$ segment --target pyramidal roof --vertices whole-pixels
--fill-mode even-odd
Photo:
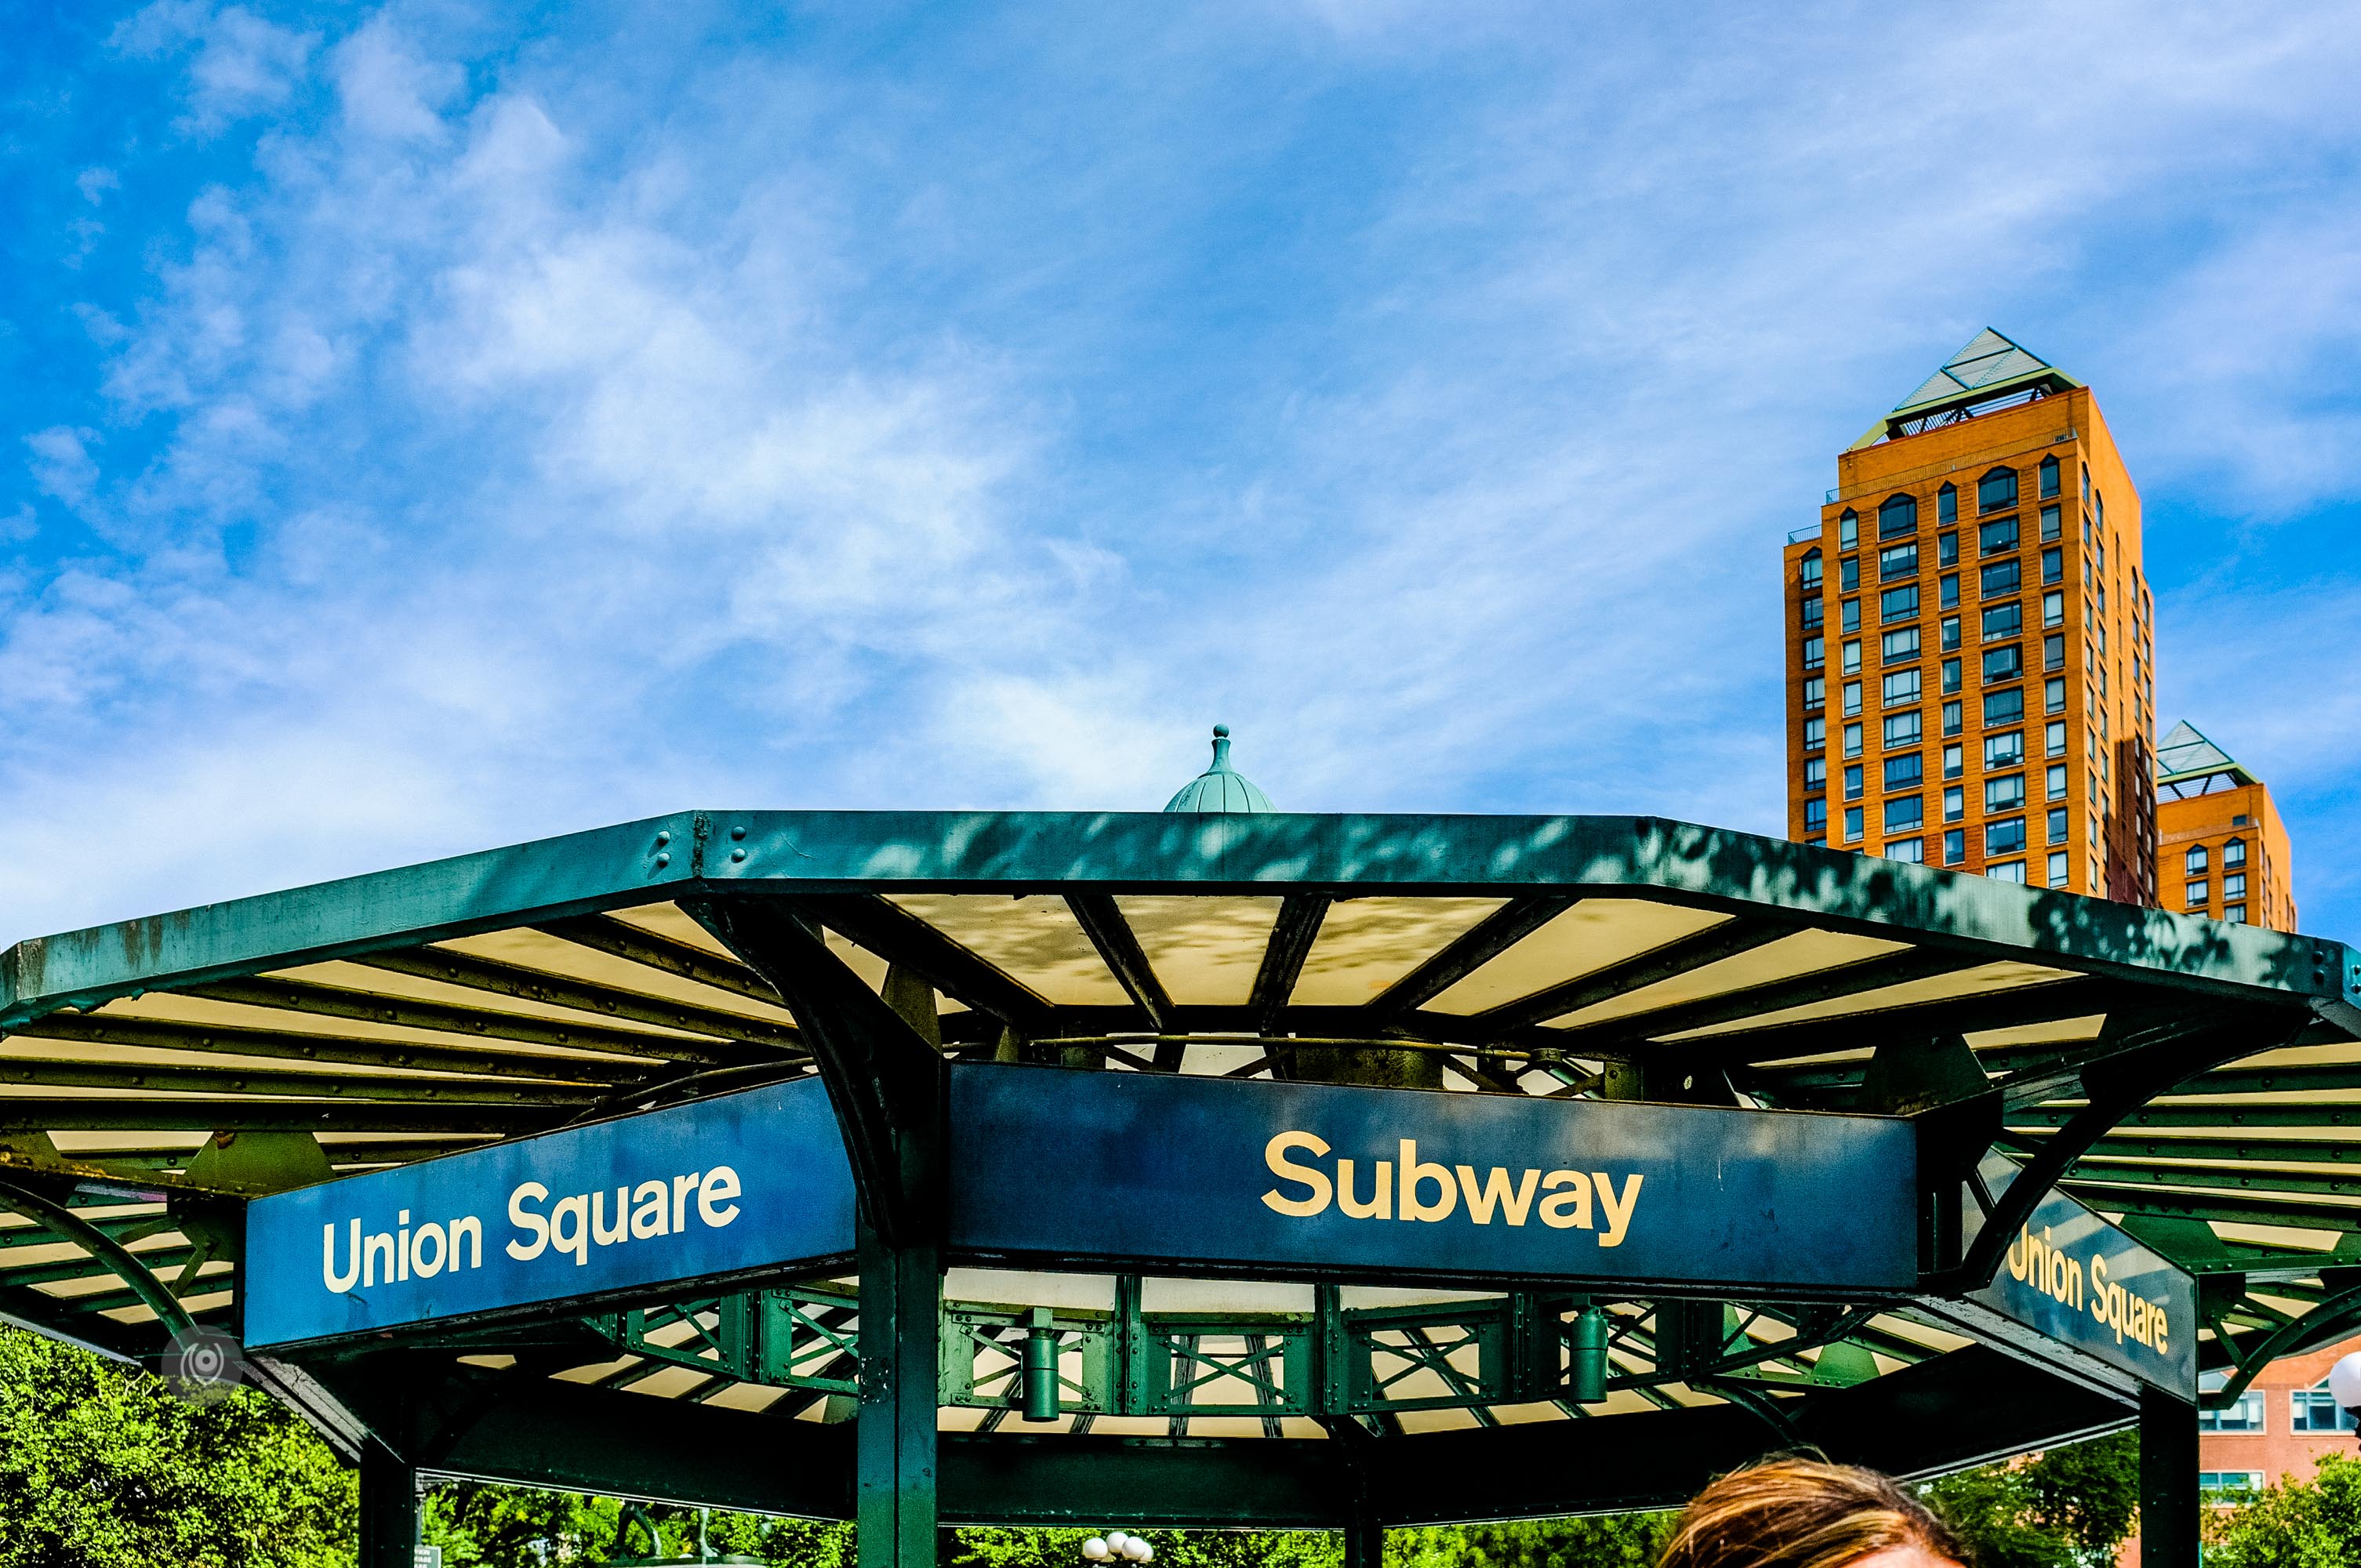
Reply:
[[[1986,327],[1972,337],[1855,444],[1856,449],[1946,422],[1982,405],[2004,399],[2070,389],[2082,384],[1994,329]]]
[[[2192,725],[2185,720],[2176,723],[2157,750],[2157,783],[2178,795],[2202,794],[2218,784],[2225,786],[2257,782],[2255,776]]]

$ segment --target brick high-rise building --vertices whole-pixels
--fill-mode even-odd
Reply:
[[[2291,852],[2289,835],[2264,784],[2192,726],[2182,721],[2160,742],[2157,756],[2158,871],[2162,907],[2294,932],[2298,916],[2291,889]]]
[[[1983,331],[1842,455],[1817,527],[1795,533],[1784,550],[1790,837],[2145,905],[2155,903],[2153,601],[2142,574],[2140,501],[2089,389],[1993,331]]]

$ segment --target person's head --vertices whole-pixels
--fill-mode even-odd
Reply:
[[[1868,1469],[1784,1456],[1752,1465],[1719,1478],[1699,1494],[1684,1511],[1659,1568],[1965,1568],[1965,1550],[1946,1525],[1889,1477]]]

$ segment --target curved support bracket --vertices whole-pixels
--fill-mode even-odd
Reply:
[[[2237,1369],[2222,1388],[2201,1396],[2200,1409],[2221,1409],[2235,1402],[2256,1377],[2275,1360],[2308,1350],[2345,1334],[2361,1318],[2361,1285],[2329,1295],[2309,1311],[2273,1329],[2248,1349],[2237,1346],[2216,1326],[2216,1338],[2231,1354]]]
[[[1982,1224],[1960,1266],[1942,1285],[1963,1291],[1982,1288],[1996,1275],[2012,1237],[2076,1160],[2137,1108],[2191,1077],[2224,1063],[2290,1043],[2312,1021],[2309,1013],[2258,1021],[2246,1014],[2225,1019],[2216,1012],[2128,1030],[2119,1047],[2082,1066],[2080,1072],[2086,1103],[2050,1136],[1984,1215]]]
[[[12,1183],[0,1182],[0,1204],[20,1214],[68,1242],[83,1247],[117,1277],[149,1308],[170,1334],[194,1331],[194,1321],[169,1289],[129,1250],[71,1211],[68,1207]]]
[[[942,1209],[942,1135],[947,1074],[944,1059],[917,1029],[829,949],[816,925],[807,923],[789,902],[762,894],[683,903],[683,909],[774,987],[796,1018],[828,1090],[844,1140],[865,1216],[881,1237],[894,1246],[927,1244],[939,1231]]]

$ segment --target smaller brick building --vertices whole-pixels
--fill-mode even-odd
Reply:
[[[2264,784],[2185,720],[2175,726],[2157,750],[2157,887],[2161,908],[2292,932],[2297,928],[2289,836]]]

